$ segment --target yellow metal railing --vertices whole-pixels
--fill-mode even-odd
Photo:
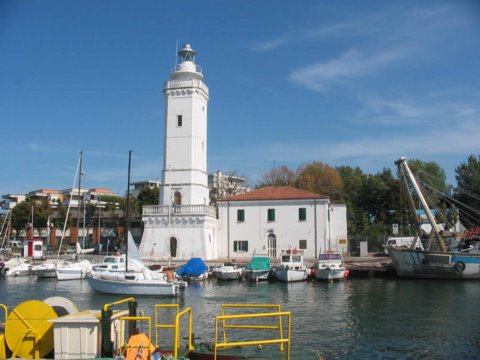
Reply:
[[[123,299],[112,303],[105,304],[103,308],[104,311],[106,311],[111,307],[115,305],[117,305],[133,301],[135,301],[135,299],[134,297],[130,297],[130,298]]]
[[[126,321],[147,321],[148,323],[148,338],[151,344],[151,338],[152,340],[151,333],[151,317],[145,316],[122,316],[119,318],[120,322],[120,333],[124,335],[124,325]],[[134,346],[129,346],[128,344],[122,336],[120,346],[121,349],[129,347],[133,347]]]
[[[0,304],[0,307],[2,307],[4,311],[4,317],[3,322],[5,323],[7,319],[8,315],[8,307],[6,305],[2,304]]]
[[[154,305],[155,317],[155,344],[158,348],[159,344],[159,340],[158,336],[159,332],[159,329],[173,329],[174,331],[174,337],[175,335],[175,323],[171,324],[167,323],[168,324],[160,324],[159,321],[158,310],[161,309],[174,309],[175,311],[175,316],[177,316],[180,311],[180,307],[179,304],[156,304]]]
[[[173,358],[178,358],[178,351],[180,347],[180,321],[182,317],[188,314],[188,351],[194,350],[193,341],[192,331],[193,323],[192,312],[191,308],[187,308],[180,312],[180,308],[178,304],[155,304],[155,332],[156,346],[158,347],[159,343],[158,338],[158,329],[173,329],[173,335],[174,339],[173,348]],[[172,324],[160,324],[158,316],[158,309],[170,309],[175,309],[175,322]]]
[[[234,346],[254,346],[272,344],[280,344],[280,350],[284,351],[284,344],[287,344],[287,359],[290,359],[291,317],[291,312],[281,312],[281,306],[277,304],[222,304],[222,315],[216,316],[215,320],[214,359],[216,360],[217,356],[217,349]],[[253,329],[278,330],[279,334],[278,338],[259,340],[240,341],[228,342],[226,329]],[[233,324],[230,320],[253,319],[265,319],[268,318],[278,318],[278,325],[265,325],[243,324]],[[224,311],[228,308],[251,309],[274,309],[274,312],[245,314],[234,314],[226,315]],[[287,337],[284,337],[283,331],[284,325],[282,320],[283,316],[287,318]],[[219,325],[222,325],[223,342],[219,342]]]

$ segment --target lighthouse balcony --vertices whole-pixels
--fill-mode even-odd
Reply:
[[[142,216],[162,216],[173,215],[178,216],[185,215],[189,216],[194,215],[204,215],[209,216],[216,217],[216,211],[215,207],[211,206],[203,205],[170,205],[172,206],[164,205],[147,205],[149,206],[143,206]]]

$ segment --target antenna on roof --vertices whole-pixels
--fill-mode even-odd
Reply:
[[[178,40],[176,40],[176,45],[175,58],[174,63],[176,67],[177,64],[178,55],[177,57],[178,54]]]

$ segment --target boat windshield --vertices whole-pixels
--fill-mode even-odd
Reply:
[[[341,260],[341,255],[339,254],[320,254],[319,256],[319,260]]]
[[[118,257],[108,256],[106,257],[105,257],[103,262],[106,263],[116,263],[123,262],[122,260],[121,262],[122,258]]]

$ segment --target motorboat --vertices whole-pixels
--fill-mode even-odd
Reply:
[[[207,279],[209,275],[209,268],[205,264],[201,258],[193,257],[189,261],[176,271],[176,275],[180,278],[187,281],[201,281]]]
[[[271,265],[269,257],[265,255],[256,255],[254,254],[250,262],[246,265],[244,273],[245,273],[245,277],[249,280],[253,281],[268,280],[270,276],[271,270]]]
[[[56,276],[58,280],[76,280],[85,278],[87,273],[89,273],[92,269],[92,265],[90,261],[86,259],[83,259],[76,262],[69,264],[64,265],[66,266],[60,266],[56,268]]]
[[[274,269],[275,276],[279,281],[289,282],[302,281],[306,280],[310,272],[310,270],[305,266],[304,261],[304,254],[303,250],[292,249],[288,249],[281,252],[281,264]]]
[[[224,264],[223,266],[217,267],[212,270],[212,273],[220,280],[236,280],[242,278],[244,270],[242,267],[238,267],[234,265],[226,265]]]
[[[318,259],[317,266],[315,271],[315,275],[316,279],[321,280],[327,280],[332,281],[345,279],[344,278],[348,275],[348,271],[346,270],[342,254],[335,252],[326,252],[320,254]]]
[[[24,258],[12,258],[5,262],[4,263],[3,272],[5,277],[12,277],[27,276],[31,275],[32,271],[32,265]]]
[[[39,264],[32,266],[32,273],[38,278],[56,278],[56,273],[57,267],[61,266],[65,266],[67,263],[67,261],[62,259],[47,259],[47,260],[40,264]]]
[[[110,254],[112,255],[107,255],[103,258],[102,262],[98,263],[92,265],[92,271],[96,272],[105,271],[126,271],[126,254]]]

